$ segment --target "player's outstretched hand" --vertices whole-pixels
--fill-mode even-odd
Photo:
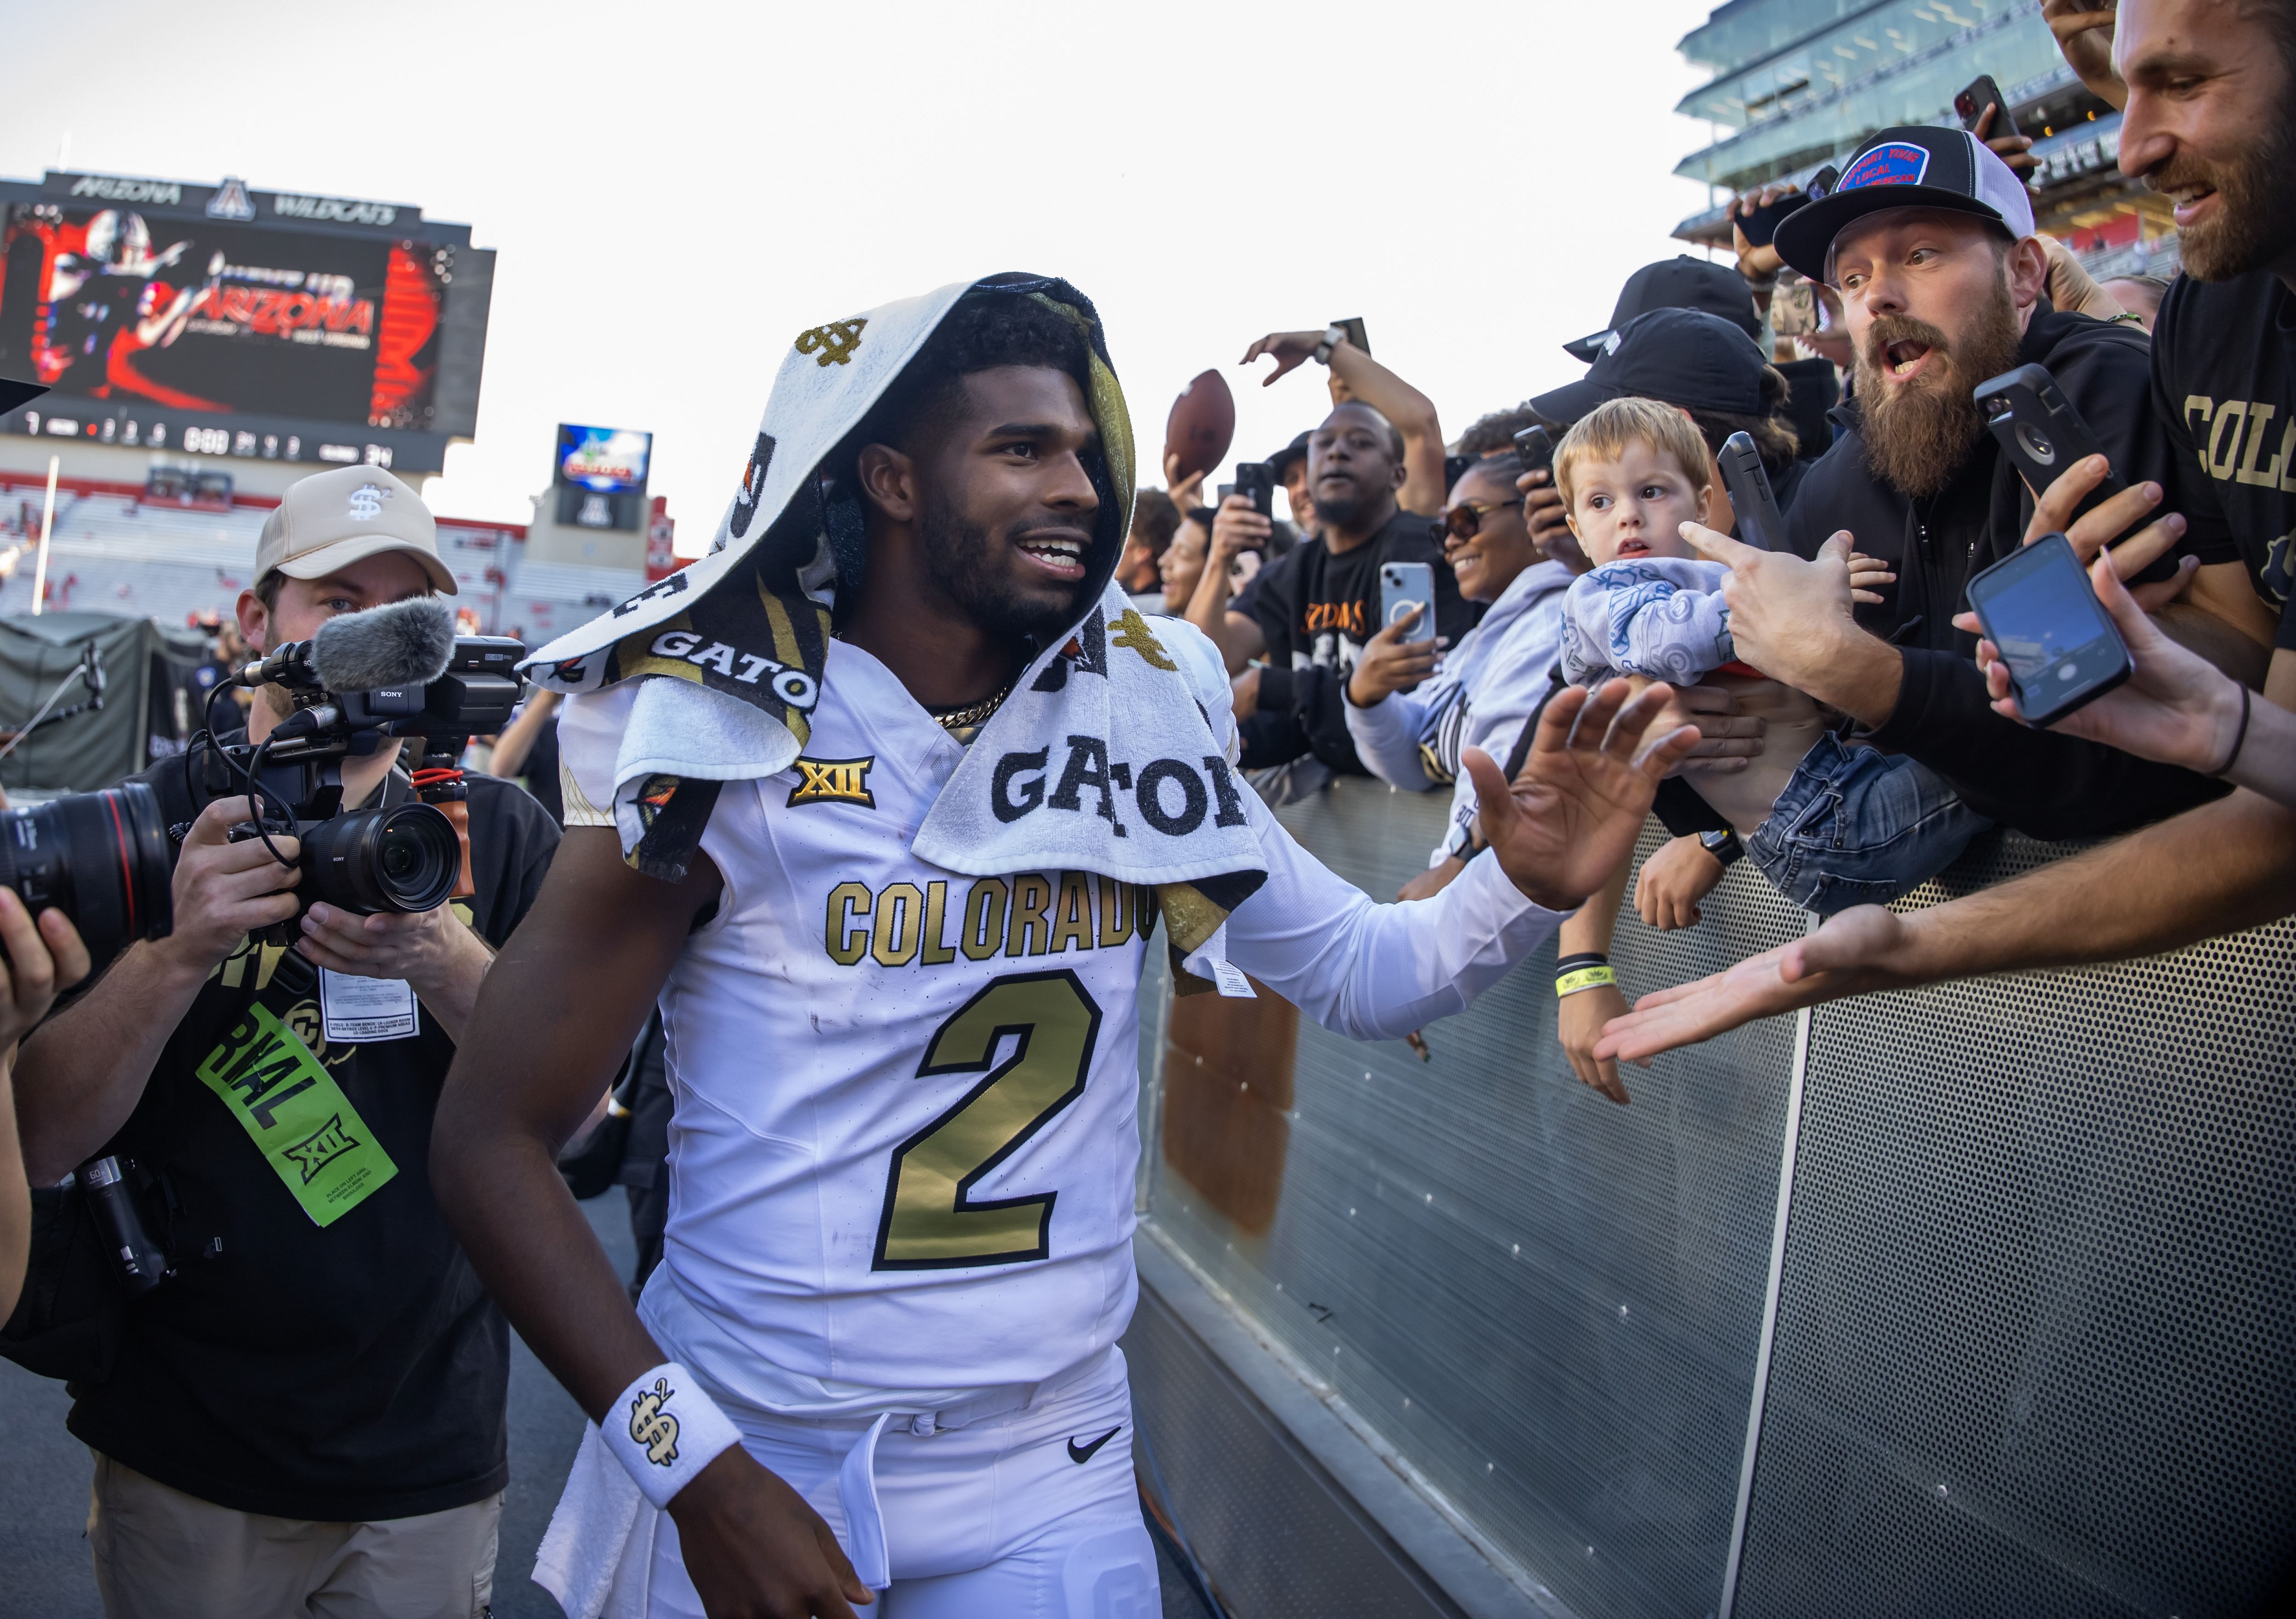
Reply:
[[[1462,760],[1474,781],[1483,835],[1505,873],[1533,901],[1552,910],[1571,911],[1604,883],[1629,855],[1660,781],[1700,740],[1695,726],[1681,726],[1642,746],[1653,722],[1673,696],[1672,688],[1658,683],[1634,695],[1630,682],[1617,678],[1594,692],[1568,687],[1547,702],[1523,769],[1511,786],[1487,752],[1465,749]]]
[[[1917,976],[1905,962],[1909,941],[1903,918],[1882,906],[1858,906],[1839,912],[1811,935],[1740,962],[1720,974],[1643,997],[1631,1013],[1610,1021],[1593,1050],[1596,1059],[1620,1059],[1643,1066],[1660,1052],[1703,1041],[1751,1021],[1828,1001],[1915,982]]]
[[[677,1525],[684,1562],[710,1619],[855,1619],[852,1607],[873,1602],[827,1524],[791,1487],[736,1445],[724,1451],[672,1498],[668,1509]]]

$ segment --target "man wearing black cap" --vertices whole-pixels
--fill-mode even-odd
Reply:
[[[1674,405],[1690,416],[1713,453],[1732,432],[1745,431],[1754,437],[1782,511],[1791,502],[1809,463],[1796,460],[1798,440],[1781,413],[1787,392],[1785,381],[1738,323],[1702,309],[1666,307],[1635,317],[1603,338],[1587,377],[1534,398],[1528,405],[1544,418],[1567,426],[1607,400],[1636,396]],[[1723,489],[1718,470],[1709,466],[1718,498]],[[1726,509],[1716,526],[1728,527],[1733,519]]]
[[[2168,440],[2146,405],[2147,351],[2141,332],[2049,307],[2042,293],[2048,266],[2025,191],[1998,157],[1963,130],[1910,126],[1882,132],[1857,151],[1836,182],[1780,225],[1775,244],[1787,263],[1840,293],[1854,347],[1855,398],[1835,413],[1845,432],[1804,481],[1786,521],[1790,548],[1820,569],[1746,566],[1733,585],[1734,635],[1744,618],[1756,643],[1741,655],[1775,677],[1854,716],[1879,746],[1910,754],[1940,773],[1978,813],[2046,838],[2097,836],[2145,823],[2221,791],[2201,778],[2066,737],[2032,733],[1991,713],[1972,661],[1973,640],[1953,627],[1968,578],[2022,544],[2033,498],[1986,429],[1972,389],[2021,363],[2043,365],[2095,432],[2124,483],[2166,479]],[[1898,576],[1877,605],[1853,605],[1828,540],[1841,530]],[[1764,621],[1779,626],[1775,645],[1762,645]]]
[[[1744,276],[1732,266],[1680,255],[1673,259],[1649,264],[1634,273],[1624,285],[1608,325],[1603,330],[1563,345],[1564,350],[1581,362],[1593,363],[1605,352],[1611,339],[1636,318],[1659,309],[1676,308],[1704,311],[1734,324],[1759,347],[1764,339],[1763,325]]]

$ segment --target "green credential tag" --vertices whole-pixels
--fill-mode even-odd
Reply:
[[[197,1068],[198,1077],[221,1098],[316,1226],[327,1227],[397,1175],[397,1167],[329,1072],[295,1032],[258,1002]]]

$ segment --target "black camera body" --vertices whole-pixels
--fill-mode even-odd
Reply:
[[[233,781],[254,784],[262,818],[231,829],[233,841],[293,836],[301,846],[294,863],[305,874],[297,889],[303,909],[321,901],[356,914],[423,912],[446,903],[467,875],[467,835],[462,814],[464,790],[458,781],[418,786],[422,802],[346,813],[342,802],[341,765],[412,737],[423,737],[425,770],[448,774],[471,735],[499,731],[515,708],[521,688],[515,668],[527,649],[512,637],[455,637],[443,671],[425,681],[406,680],[354,690],[331,690],[326,679],[348,661],[317,640],[284,648],[242,674],[241,683],[275,683],[284,689],[292,710],[259,745],[239,744],[219,749]],[[282,944],[296,936],[294,918],[271,930]],[[376,611],[386,613],[430,605],[426,600]]]

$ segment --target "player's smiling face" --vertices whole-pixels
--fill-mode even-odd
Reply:
[[[1047,636],[1065,629],[1083,608],[1082,594],[1093,572],[1095,522],[1099,505],[1084,459],[1099,451],[1099,437],[1077,380],[1064,372],[1046,367],[1004,366],[964,376],[960,400],[915,450],[923,559],[936,585],[985,628],[1004,634]]]

